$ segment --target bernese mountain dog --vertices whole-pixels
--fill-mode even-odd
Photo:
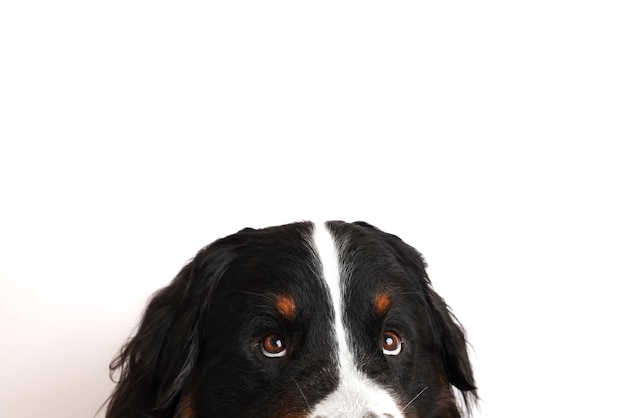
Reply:
[[[106,418],[299,417],[303,418],[362,417],[453,418],[470,412],[478,398],[463,329],[441,297],[432,289],[421,254],[398,238],[363,222],[349,223],[334,221],[322,223],[303,222],[262,229],[246,229],[215,242],[200,250],[169,285],[152,295],[139,327],[111,364],[111,376],[119,381],[108,402]]]

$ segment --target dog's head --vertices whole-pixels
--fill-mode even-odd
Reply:
[[[421,255],[394,235],[387,234],[365,223],[328,222],[324,224],[300,223],[258,230],[247,229],[215,242],[200,251],[167,287],[153,295],[136,335],[125,345],[111,367],[120,380],[110,400],[106,418],[309,417],[459,417],[461,406],[470,409],[477,395],[463,331],[441,297],[431,287]]]

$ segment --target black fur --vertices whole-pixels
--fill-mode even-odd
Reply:
[[[171,284],[155,294],[149,303],[137,332],[122,349],[111,365],[111,372],[120,380],[109,401],[106,418],[276,417],[307,413],[310,407],[334,390],[338,383],[335,360],[331,354],[334,343],[329,324],[333,314],[316,256],[310,242],[312,223],[299,223],[257,230],[247,229],[215,242],[203,249],[184,267]],[[340,257],[343,264],[351,266],[346,282],[347,323],[365,373],[385,387],[389,387],[407,403],[424,387],[429,387],[403,411],[407,417],[458,417],[459,413],[451,391],[451,384],[461,390],[468,412],[476,399],[476,389],[463,331],[443,300],[432,288],[421,255],[398,238],[364,223],[329,222],[329,227],[337,240],[345,244]],[[401,329],[407,342],[407,353],[392,359],[384,358],[377,346],[382,328]],[[289,356],[277,359],[263,357],[258,347],[260,339],[272,332],[280,333],[289,348]],[[385,288],[392,291],[394,297],[391,309],[383,319],[367,309],[375,291]],[[284,318],[276,313],[274,298],[284,292],[295,299],[298,310],[294,318]]]

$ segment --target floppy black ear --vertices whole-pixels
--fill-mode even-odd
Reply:
[[[218,241],[200,251],[194,259],[183,268],[170,285],[154,294],[145,311],[138,331],[121,350],[110,366],[112,380],[114,374],[118,374],[119,382],[110,398],[106,414],[106,418],[157,418],[172,417],[181,393],[189,382],[197,359],[203,323],[216,285],[232,261],[232,252]]]
[[[467,348],[467,344],[464,331],[462,327],[443,299],[429,286],[429,301],[432,305],[433,323],[434,321],[436,343],[438,347],[444,368],[449,382],[462,392],[467,409],[469,410],[477,398],[476,389],[472,368],[468,355]]]

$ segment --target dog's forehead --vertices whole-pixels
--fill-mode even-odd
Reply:
[[[248,280],[245,285],[267,286],[270,290],[281,288],[294,291],[300,288],[323,287],[330,291],[339,286],[345,289],[355,286],[368,288],[362,294],[374,293],[373,285],[382,288],[392,285],[396,286],[407,278],[404,272],[383,238],[386,234],[366,224],[331,221],[329,222],[302,222],[261,229],[245,229],[234,235],[240,242],[237,258],[231,269],[230,273],[255,276],[253,281]]]
[[[219,286],[222,302],[232,306],[253,306],[266,309],[262,312],[276,313],[286,320],[301,319],[311,324],[314,318],[329,317],[342,318],[348,309],[350,317],[367,310],[383,317],[395,300],[394,295],[404,279],[402,273],[394,272],[399,267],[380,236],[385,234],[369,226],[332,221],[328,222],[303,222],[261,229],[245,229],[225,239],[224,244],[237,247],[236,258]],[[236,317],[248,317],[251,310],[235,312]],[[344,301],[342,294],[351,294],[349,301]],[[355,304],[360,306],[354,310],[347,306]],[[230,309],[226,309],[225,315],[229,314]],[[218,309],[225,309],[220,305]]]
[[[348,279],[355,276],[361,278],[359,285],[365,283],[390,282],[384,279],[389,276],[402,276],[401,266],[393,256],[382,237],[388,235],[366,224],[332,221],[328,222],[302,222],[261,229],[246,228],[231,237],[239,240],[237,260],[233,265],[232,271],[256,274],[258,283],[268,280],[270,286],[288,286],[296,282],[298,286],[307,286],[307,281],[319,284],[318,279],[326,279],[323,272],[326,267],[331,267],[328,271],[339,271],[337,279],[343,282],[341,286],[348,287],[353,285]],[[327,287],[329,280],[322,280]]]

